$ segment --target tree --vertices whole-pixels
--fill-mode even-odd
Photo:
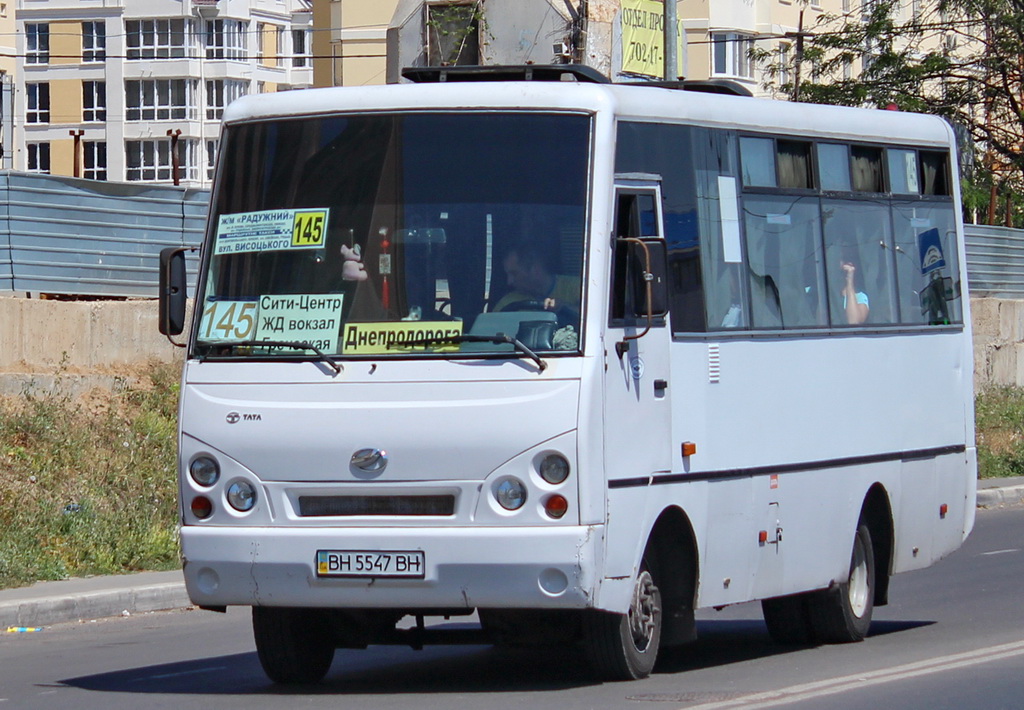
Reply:
[[[898,0],[865,0],[853,13],[823,15],[813,27],[796,38],[803,49],[790,59],[761,50],[755,58],[764,63],[767,88],[796,101],[887,108],[936,114],[948,118],[961,133],[961,163],[970,184],[964,191],[967,207],[976,208],[991,200],[998,188],[1006,193],[1006,205],[1018,203],[1024,184],[1024,0],[921,0],[909,3]],[[1009,224],[1012,210],[1007,206],[1004,216]]]

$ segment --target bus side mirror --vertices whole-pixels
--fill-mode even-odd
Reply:
[[[190,248],[169,247],[160,251],[159,280],[159,331],[166,336],[178,335],[184,330],[186,307],[186,265],[184,252]]]

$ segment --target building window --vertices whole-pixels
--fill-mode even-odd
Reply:
[[[131,181],[172,181],[171,139],[166,138],[154,140],[126,141],[126,180]],[[182,139],[177,142],[177,149],[179,164],[179,180],[196,180],[196,141]]]
[[[25,23],[26,45],[26,55],[25,60],[26,64],[47,64],[49,61],[49,27],[48,23]]]
[[[183,19],[155,19],[151,20],[126,20],[126,55],[128,59],[152,59],[181,58],[193,55],[191,51],[193,30],[192,21]]]
[[[302,29],[296,29],[292,31],[292,41],[293,45],[292,50],[292,67],[306,67],[308,62],[307,37],[308,30]]]
[[[233,80],[206,80],[206,120],[218,120],[222,118],[224,108],[233,101],[248,93],[249,82]]]
[[[276,52],[274,63],[275,66],[280,67],[284,66],[284,45],[285,31],[283,27],[278,26],[275,28]]]
[[[27,146],[27,172],[50,174],[50,143],[29,143]]]
[[[206,141],[206,152],[207,156],[206,173],[207,180],[212,180],[216,163],[218,145],[219,141],[215,139]]]
[[[186,79],[161,79],[157,80],[130,80],[125,82],[126,98],[126,120],[131,121],[147,120],[196,119],[198,114],[196,103],[197,81]]]
[[[90,21],[82,23],[82,62],[102,62],[106,60],[105,47],[106,43],[105,30],[105,23],[102,21]]]
[[[256,50],[257,58],[262,59],[265,55],[265,40],[264,36],[266,29],[266,24],[261,22],[256,24],[256,39],[257,45]]]
[[[106,105],[105,82],[101,81],[83,81],[83,116],[82,120],[86,122],[99,122],[106,121]]]
[[[479,27],[477,4],[450,4],[426,5],[427,19],[428,61],[431,66],[469,65],[479,64]]]
[[[744,78],[753,78],[753,64],[749,54],[752,47],[752,40],[750,36],[738,33],[728,32],[715,32],[711,33],[713,52],[713,73],[717,75],[723,75]]]
[[[246,33],[248,23],[240,20],[218,19],[207,21],[206,30],[206,59],[245,59],[247,55]],[[262,34],[258,32],[258,37],[262,38]]]
[[[103,141],[83,141],[84,159],[84,167],[83,176],[87,179],[107,181],[107,144]]]
[[[26,83],[27,102],[26,123],[50,123],[50,95],[48,83]]]

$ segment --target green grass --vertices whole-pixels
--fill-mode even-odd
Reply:
[[[1013,387],[990,387],[979,393],[976,399],[976,436],[978,448],[979,476],[985,478],[1024,476],[1024,389]]]
[[[26,391],[20,396],[0,399],[0,588],[75,576],[174,568],[180,563],[177,533],[177,490],[174,472],[178,367],[157,365],[150,371],[147,382],[132,387],[123,382],[112,392],[97,390],[77,398],[58,391]]]

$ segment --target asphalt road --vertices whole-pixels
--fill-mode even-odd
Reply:
[[[579,669],[579,658],[566,652],[508,651],[486,647],[372,648],[366,651],[339,651],[326,681],[315,688],[283,689],[270,684],[261,673],[253,648],[247,610],[232,610],[226,615],[197,611],[163,612],[77,624],[57,624],[40,633],[0,635],[0,708],[71,708],[75,710],[197,707],[260,710],[264,708],[487,709],[557,708],[565,710],[638,708],[656,710],[783,707],[840,710],[869,707],[946,709],[1024,707],[1021,691],[1024,674],[1024,507],[979,512],[977,527],[964,548],[932,568],[894,577],[890,605],[877,610],[870,638],[860,645],[788,649],[770,643],[756,604],[700,613],[700,641],[663,658],[651,679],[628,683],[596,683]]]

